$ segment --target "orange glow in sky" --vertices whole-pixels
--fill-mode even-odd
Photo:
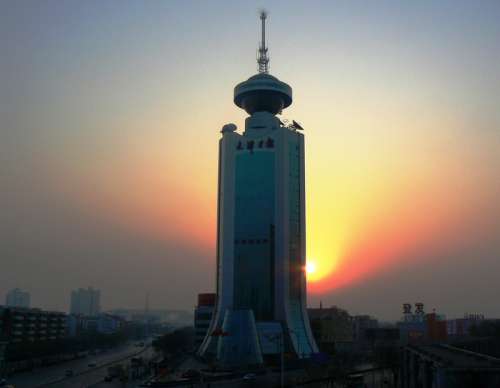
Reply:
[[[323,293],[361,281],[436,245],[445,245],[462,232],[459,225],[467,225],[471,216],[467,210],[490,200],[476,190],[485,184],[494,172],[484,168],[484,157],[469,153],[454,137],[454,123],[434,117],[419,118],[409,113],[409,117],[376,118],[367,106],[365,117],[361,116],[341,117],[334,126],[340,128],[334,132],[324,129],[328,116],[309,116],[307,103],[296,115],[310,120],[306,134],[307,278],[310,293]],[[79,176],[79,183],[64,186],[66,190],[74,189],[89,208],[100,209],[115,221],[146,235],[177,241],[206,251],[207,260],[214,260],[216,229],[217,131],[178,134],[174,143],[162,128],[181,124],[169,122],[170,118],[161,115],[150,124],[151,135],[133,144],[125,144],[111,165],[95,161],[88,166],[89,171],[70,172],[68,176]],[[191,126],[202,127],[204,119],[194,118]],[[463,170],[463,158],[468,160],[469,169]],[[178,144],[192,144],[192,148],[175,146]],[[482,149],[489,155],[494,146]],[[341,128],[359,128],[343,133]],[[196,149],[197,157],[193,157],[192,149]],[[438,134],[434,128],[442,128]]]
[[[258,72],[254,55],[261,29],[254,2],[130,2],[59,2],[6,2],[2,2],[2,29],[10,39],[1,39],[0,104],[2,179],[0,210],[6,233],[0,234],[3,251],[1,294],[14,287],[30,288],[38,306],[65,310],[71,288],[90,285],[103,290],[108,307],[142,306],[146,290],[159,308],[192,308],[197,293],[215,290],[218,151],[221,126],[233,122],[241,134],[248,114],[234,105],[234,86]],[[500,2],[403,2],[397,7],[391,2],[325,2],[312,6],[307,2],[268,2],[270,73],[293,87],[293,104],[283,110],[280,120],[296,120],[302,124],[305,141],[306,275],[312,302],[345,303],[347,308],[376,315],[378,301],[392,298],[391,314],[398,314],[399,297],[383,287],[387,278],[409,297],[419,298],[423,289],[458,314],[478,308],[478,301],[491,301],[481,313],[500,316],[497,299],[500,289],[494,276],[500,271],[500,109],[500,43],[499,37]],[[102,262],[131,276],[134,287],[127,286],[127,280],[100,271],[101,281],[95,275]],[[410,288],[403,278],[417,266],[423,276]],[[442,293],[441,278],[455,284]],[[440,276],[424,271],[441,265]],[[384,283],[376,296],[373,290],[380,283]]]
[[[496,148],[498,141],[493,132],[483,132],[480,138],[469,129],[477,123],[467,113],[467,106],[442,102],[441,91],[455,86],[419,62],[409,61],[402,66],[398,63],[363,71],[359,68],[360,58],[346,57],[337,64],[343,71],[343,76],[332,75],[326,63],[336,63],[332,57],[319,62],[317,72],[290,71],[277,57],[273,74],[290,83],[294,91],[294,104],[283,112],[282,119],[298,118],[305,128],[306,190],[307,279],[311,293],[322,293],[353,284],[406,260],[413,255],[425,257],[430,247],[444,246],[465,233],[461,226],[471,224],[472,209],[491,207],[492,199],[486,195],[497,175],[493,167],[498,163]],[[114,221],[145,235],[194,246],[204,252],[207,262],[215,263],[217,159],[219,131],[223,124],[234,121],[242,132],[246,114],[232,104],[232,87],[252,74],[251,63],[248,68],[232,74],[212,72],[201,88],[191,89],[167,72],[159,71],[162,77],[151,85],[170,85],[150,90],[150,104],[138,102],[120,116],[115,113],[105,125],[114,136],[100,136],[98,142],[88,144],[81,140],[68,156],[60,152],[65,169],[58,186],[78,199],[82,206],[105,214]]]

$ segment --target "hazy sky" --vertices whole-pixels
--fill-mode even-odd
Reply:
[[[306,1],[301,2],[81,1],[13,1],[0,2],[0,298],[13,286],[30,290],[33,305],[53,309],[68,309],[70,289],[89,286],[101,288],[103,307],[142,307],[148,291],[152,308],[191,308],[196,302],[196,294],[214,289],[217,150],[220,126],[232,121],[242,128],[245,114],[232,103],[233,86],[257,72],[255,59],[259,30],[258,9],[268,8],[271,73],[292,85],[295,103],[282,116],[300,121],[306,129],[307,253],[318,269],[309,276],[309,304],[338,304],[353,313],[370,313],[384,319],[398,319],[403,302],[418,302],[454,318],[470,311],[500,318],[500,170],[500,1]]]

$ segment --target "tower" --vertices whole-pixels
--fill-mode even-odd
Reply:
[[[317,348],[310,329],[306,306],[305,245],[304,137],[297,126],[286,126],[275,116],[292,103],[292,88],[269,73],[269,61],[265,38],[265,23],[267,15],[263,12],[260,17],[262,25],[262,38],[258,51],[258,73],[234,88],[234,103],[249,114],[245,121],[245,131],[241,134],[236,131],[236,124],[223,125],[219,148],[217,258],[217,303],[208,333],[199,349],[199,355],[223,357],[229,345],[233,351],[232,365],[238,357],[235,350],[241,345],[241,354],[255,353],[254,360],[280,352],[282,343],[286,352],[295,354],[299,358],[305,358],[316,352]],[[235,334],[227,331],[235,327],[248,327],[249,331],[243,342],[241,333]]]

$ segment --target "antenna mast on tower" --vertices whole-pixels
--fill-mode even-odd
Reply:
[[[262,38],[259,46],[257,63],[258,61],[258,69],[259,73],[268,73],[269,58],[267,54],[268,49],[265,42],[265,21],[267,17],[267,12],[263,10],[260,12],[260,16],[262,27]]]

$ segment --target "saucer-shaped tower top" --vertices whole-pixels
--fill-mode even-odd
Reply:
[[[258,50],[259,54],[257,58],[259,73],[249,78],[248,80],[238,84],[234,90],[234,103],[251,115],[256,112],[263,111],[269,112],[273,114],[277,114],[292,103],[292,90],[290,86],[268,73],[268,67],[269,59],[267,53],[268,50],[265,44],[265,20],[267,16],[263,11],[260,16],[262,24],[262,40]]]
[[[249,114],[260,111],[265,111],[275,114],[292,104],[292,88],[287,84],[280,81],[275,77],[266,73],[260,73],[251,77],[247,80],[237,85],[234,90],[234,103],[239,107],[243,109]]]

